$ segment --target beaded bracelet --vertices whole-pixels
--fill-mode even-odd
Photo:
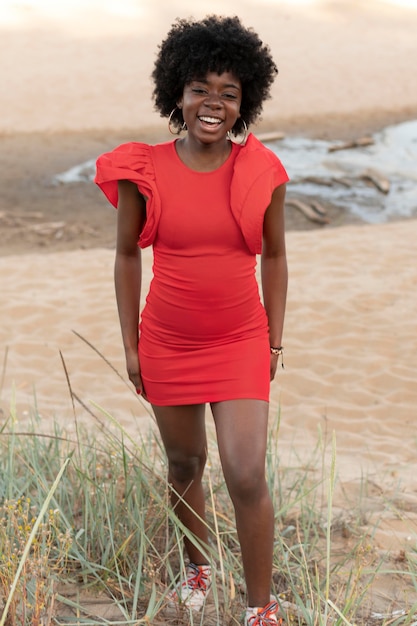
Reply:
[[[270,350],[271,354],[272,354],[279,357],[280,355],[281,357],[281,364],[282,368],[284,368],[283,355],[283,346],[276,347],[270,346]]]

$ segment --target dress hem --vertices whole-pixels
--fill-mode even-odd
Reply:
[[[203,400],[195,399],[185,399],[179,402],[178,399],[172,402],[167,401],[161,402],[155,402],[148,398],[148,402],[152,405],[160,407],[171,406],[186,406],[190,405],[211,404],[236,400],[256,400],[263,401],[269,404],[270,399],[268,394],[268,397],[260,397],[254,394],[244,395],[240,394],[237,396],[234,395],[229,397],[220,396],[216,398],[207,399]]]

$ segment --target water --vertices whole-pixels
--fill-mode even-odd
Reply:
[[[329,148],[334,147],[338,143],[295,137],[288,137],[278,141],[267,143],[268,147],[278,154],[290,175],[291,181],[288,186],[288,197],[292,196],[306,201],[313,200],[324,201],[342,208],[369,223],[378,223],[394,219],[417,216],[417,120],[385,128],[372,136],[373,145],[329,152]],[[90,183],[93,179],[96,159],[92,159],[56,176],[53,182],[63,184],[86,182]],[[389,194],[384,194],[361,177],[369,170],[373,170],[390,182]],[[314,182],[307,179],[314,176]],[[346,186],[347,180],[351,186]]]
[[[371,137],[374,141],[373,145],[329,152],[329,148],[338,144],[333,142],[290,137],[267,144],[279,156],[288,171],[291,181],[288,187],[288,195],[293,195],[304,200],[320,199],[344,208],[369,223],[379,223],[391,219],[417,216],[417,120],[389,127]],[[390,185],[389,193],[385,195],[374,186],[366,182],[362,177],[369,170],[373,170],[389,181]],[[322,184],[307,181],[309,177],[322,179]],[[347,188],[344,179],[348,179],[353,186]]]

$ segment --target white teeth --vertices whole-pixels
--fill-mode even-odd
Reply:
[[[218,118],[201,116],[200,115],[199,119],[204,122],[214,124],[218,124],[222,122],[222,120]]]

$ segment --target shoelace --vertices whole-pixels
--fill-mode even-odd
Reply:
[[[266,605],[262,611],[252,617],[249,618],[248,622],[248,626],[271,626],[277,623],[282,625],[282,620],[278,620],[278,622],[273,621],[269,618],[273,615],[275,615],[278,609],[278,604],[276,601],[272,601],[267,605]]]
[[[200,589],[205,590],[207,587],[209,579],[209,572],[205,567],[204,569],[190,563],[187,568],[193,572],[190,572],[187,578],[187,586],[192,590]]]

